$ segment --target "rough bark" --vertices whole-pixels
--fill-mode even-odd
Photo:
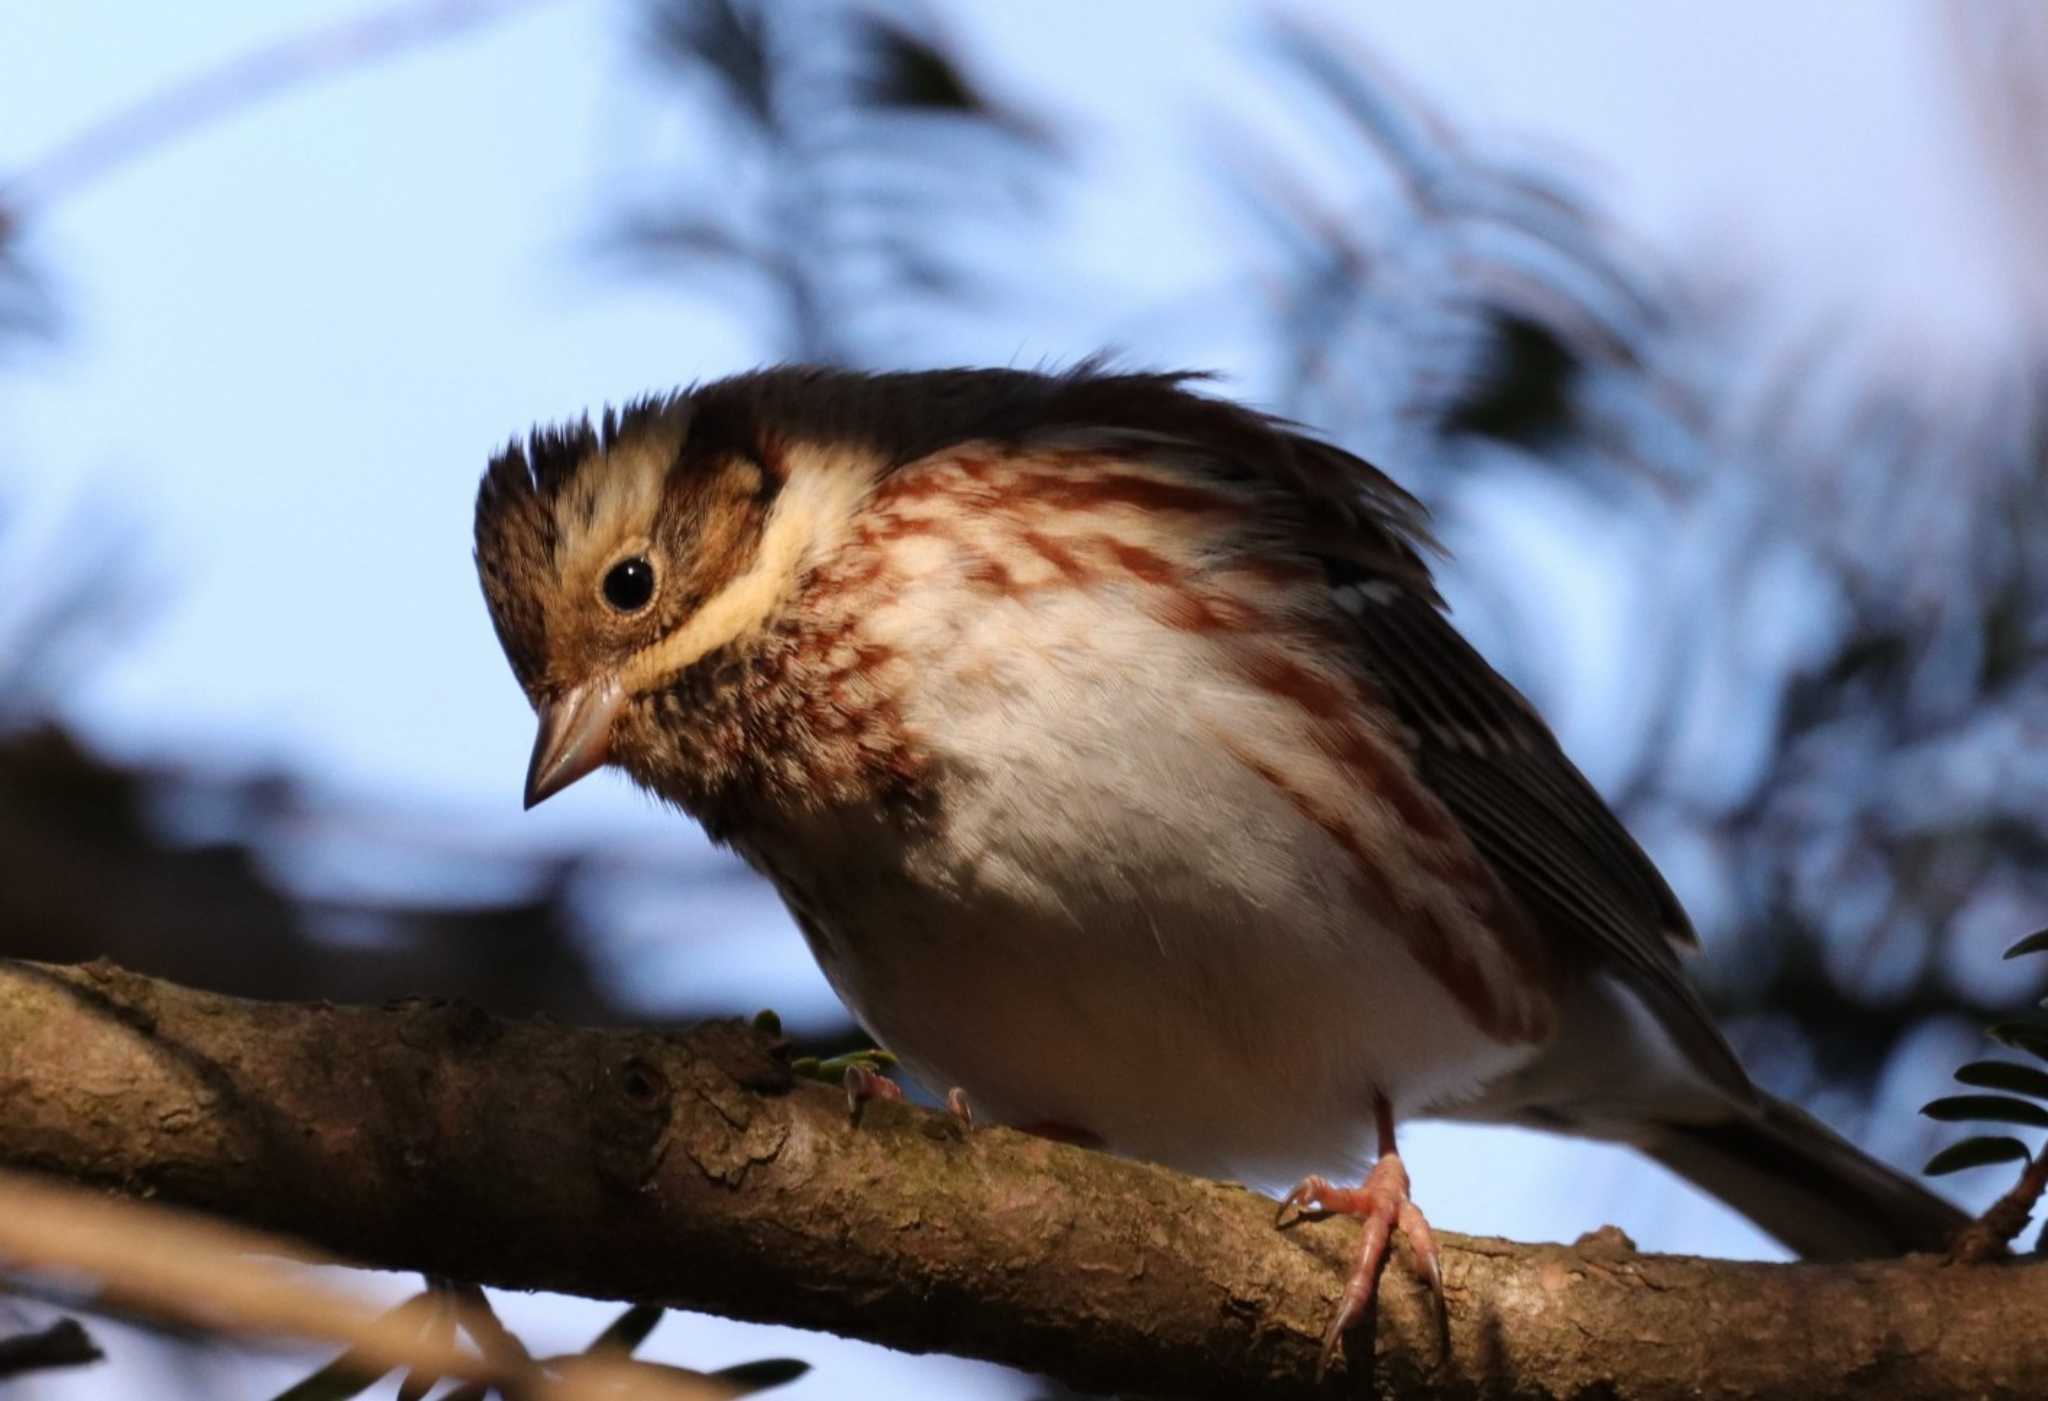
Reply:
[[[915,1351],[943,1350],[1040,1370],[1081,1389],[1190,1396],[1312,1395],[1702,1398],[2048,1395],[2048,1267],[2031,1262],[1959,1267],[1922,1259],[1832,1267],[1738,1263],[1636,1254],[1613,1232],[1570,1248],[1443,1236],[1452,1323],[1448,1356],[1440,1356],[1425,1296],[1399,1260],[1386,1273],[1382,1306],[1325,1385],[1315,1383],[1316,1344],[1358,1236],[1354,1223],[1332,1219],[1277,1233],[1271,1201],[1245,1190],[994,1128],[965,1134],[949,1116],[877,1101],[851,1126],[840,1094],[795,1079],[770,1038],[734,1022],[666,1035],[507,1021],[463,1005],[412,1001],[379,1009],[241,1001],[152,980],[111,967],[0,963],[0,1163],[177,1202],[292,1235],[362,1263],[512,1287],[641,1300],[836,1331]]]

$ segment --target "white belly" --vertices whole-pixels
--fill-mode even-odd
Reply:
[[[920,679],[907,721],[933,756],[937,797],[929,825],[906,836],[876,813],[834,813],[745,844],[780,880],[830,980],[865,1027],[933,1090],[963,1087],[979,1114],[1015,1124],[1057,1123],[1095,1135],[1115,1150],[1204,1173],[1268,1181],[1307,1170],[1340,1170],[1370,1152],[1373,1093],[1384,1092],[1402,1114],[1458,1099],[1530,1058],[1534,1047],[1501,1045],[1480,1033],[1447,990],[1359,900],[1337,843],[1218,741],[1218,734],[1289,723],[1283,706],[1204,666],[1196,640],[1132,619],[1130,636],[1103,636],[1101,607],[1056,597],[1033,604],[1028,633],[1015,617],[989,620],[1004,631],[990,650],[969,634],[941,652],[958,665]]]

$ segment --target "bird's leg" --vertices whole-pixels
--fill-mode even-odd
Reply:
[[[1410,1180],[1396,1150],[1392,1109],[1384,1094],[1375,1092],[1374,1104],[1379,1143],[1379,1157],[1360,1188],[1338,1188],[1319,1176],[1309,1176],[1294,1187],[1282,1201],[1275,1224],[1286,1228],[1313,1210],[1361,1217],[1364,1227],[1358,1259],[1323,1339],[1318,1372],[1327,1373],[1345,1334],[1371,1306],[1393,1229],[1400,1229],[1416,1266],[1429,1284],[1435,1301],[1440,1340],[1447,1337],[1448,1324],[1440,1254],[1426,1219],[1410,1197]]]
[[[843,1080],[850,1120],[857,1123],[864,1105],[873,1100],[902,1101],[906,1098],[900,1085],[867,1065],[856,1062],[847,1066]],[[957,1086],[948,1091],[945,1102],[947,1110],[964,1131],[971,1132],[974,1126],[972,1111],[964,1089]]]

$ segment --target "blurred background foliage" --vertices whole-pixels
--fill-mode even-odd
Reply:
[[[2048,659],[2048,390],[2039,235],[2048,152],[2015,113],[2048,114],[2048,25],[2023,5],[1952,10],[1956,107],[2028,256],[2013,259],[2009,352],[1961,377],[1818,324],[1786,337],[1768,275],[1675,265],[1619,227],[1558,163],[1490,148],[1350,37],[1300,7],[1247,8],[1236,76],[1302,115],[1312,139],[1287,145],[1221,110],[1189,112],[1185,158],[1236,222],[1231,324],[1250,382],[1230,385],[1358,448],[1426,497],[1456,558],[1445,577],[1462,626],[1567,734],[1601,733],[1593,777],[1673,876],[1708,944],[1697,972],[1757,1076],[1909,1167],[1943,1139],[1909,1111],[1995,1020],[2038,994],[2033,968],[1997,962],[2011,940],[2048,920]],[[40,960],[97,958],[244,995],[370,1001],[429,994],[585,1022],[752,1012],[756,1002],[636,992],[635,951],[665,939],[674,968],[726,959],[739,928],[650,929],[628,893],[747,877],[633,847],[529,853],[482,849],[376,795],[317,801],[293,770],[111,760],[68,731],[61,699],[80,671],[148,623],[149,523],[93,506],[40,536],[0,519],[0,951]],[[585,255],[619,274],[728,301],[775,355],[872,367],[919,365],[963,332],[1102,294],[1056,213],[1094,178],[1088,130],[1011,92],[1003,66],[960,42],[938,6],[650,0],[625,16],[677,131],[673,162],[619,183],[612,206],[590,211]],[[35,215],[0,179],[0,374],[41,353],[63,326],[62,246],[22,244]],[[1127,358],[1152,364],[1206,299],[1127,308]],[[1576,587],[1531,588],[1531,549],[1582,567]],[[333,872],[432,866],[426,882],[350,881]],[[828,1016],[805,1031],[819,1049],[854,1038]]]

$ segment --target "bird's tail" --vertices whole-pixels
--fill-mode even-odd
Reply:
[[[1838,1260],[1944,1250],[1969,1217],[1916,1182],[1867,1155],[1801,1109],[1759,1091],[1759,1111],[1709,1123],[1663,1123],[1634,1141],[1646,1154],[1734,1208],[1805,1259]]]

